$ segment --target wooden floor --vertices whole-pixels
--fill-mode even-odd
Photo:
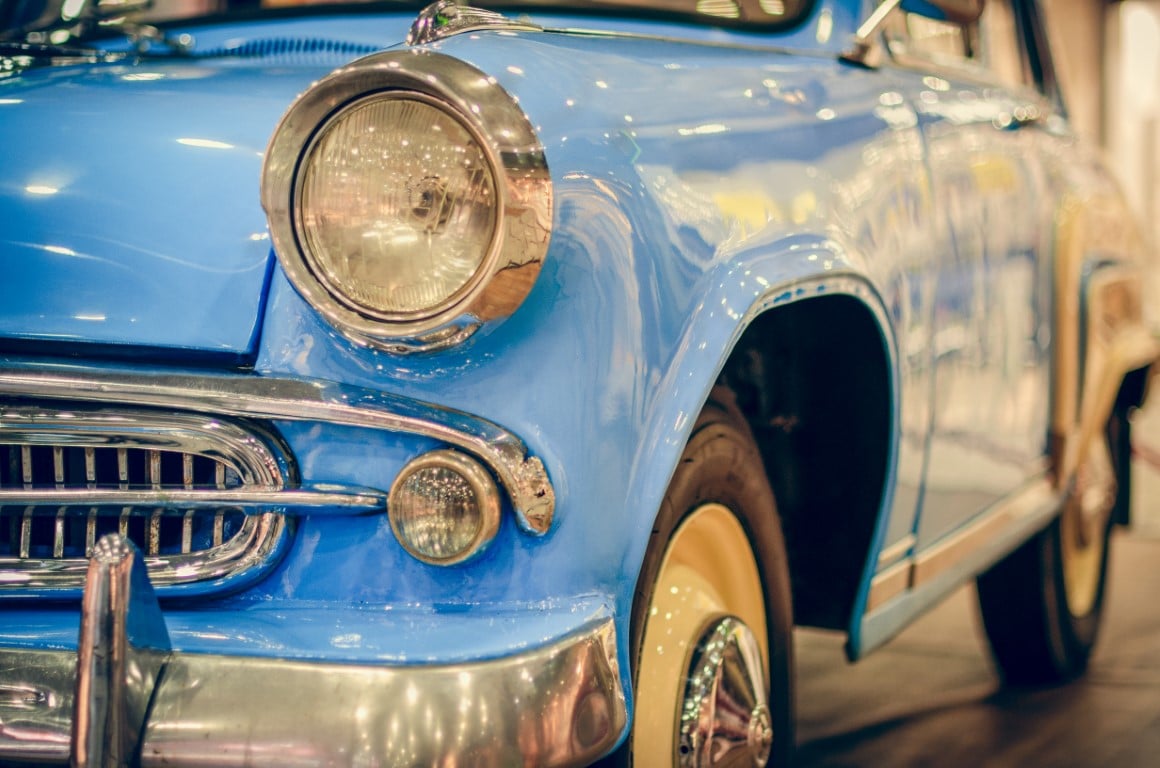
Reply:
[[[896,768],[913,766],[1011,768],[1145,768],[1160,767],[1160,398],[1153,397],[1147,408],[1133,419],[1133,441],[1137,450],[1132,472],[1134,525],[1114,539],[1110,590],[1103,628],[1088,674],[1077,683],[1048,690],[1002,690],[991,666],[978,618],[973,588],[964,588],[884,647],[856,665],[845,664],[840,637],[802,631],[797,634],[799,764],[806,767]]]
[[[1160,765],[1160,531],[1140,526],[1114,539],[1112,583],[1103,631],[1087,677],[1070,685],[1047,690],[1002,691],[990,665],[977,616],[973,588],[963,589],[883,648],[854,666],[844,663],[840,638],[820,633],[797,633],[800,766],[855,766],[862,768],[909,766],[992,766],[1002,768],[1053,766],[1143,768]]]

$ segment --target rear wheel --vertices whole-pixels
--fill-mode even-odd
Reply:
[[[672,480],[656,522],[636,592],[632,624],[636,700],[633,732],[617,758],[621,765],[651,766],[787,765],[793,748],[792,620],[787,567],[780,523],[759,452],[729,390],[718,386],[700,416]]]
[[[1101,622],[1107,578],[1112,513],[1117,501],[1117,468],[1107,440],[1100,440],[1074,478],[1062,511],[1051,525],[978,579],[978,594],[984,626],[1001,676],[1008,684],[1041,685],[1069,681],[1085,671]],[[1109,425],[1108,436],[1115,436],[1121,415],[1116,414]]]

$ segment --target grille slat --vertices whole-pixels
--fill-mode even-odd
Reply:
[[[128,453],[127,449],[117,449],[116,455],[117,459],[117,467],[119,486],[122,489],[127,489],[129,476],[128,463]]]
[[[94,549],[96,541],[97,525],[97,508],[90,508],[86,520],[85,547],[85,557],[89,557]]]
[[[58,411],[27,405],[10,407],[0,400],[0,508],[0,578],[12,570],[72,574],[52,577],[53,586],[81,586],[85,561],[101,536],[116,531],[130,538],[149,557],[148,566],[155,585],[179,584],[214,579],[262,566],[265,558],[248,552],[268,552],[285,529],[280,515],[263,511],[249,516],[231,500],[255,491],[280,491],[284,480],[278,459],[248,430],[216,419],[169,413],[144,413],[99,408]],[[0,579],[0,595],[38,582],[22,577]],[[107,495],[119,490],[127,493],[116,498]],[[223,492],[222,502],[213,496]]]
[[[223,541],[224,535],[224,516],[220,514],[215,516],[212,532],[212,541],[214,546],[218,546]],[[215,469],[215,481],[217,488],[222,489],[226,488],[226,474],[224,465],[218,464]]]
[[[154,510],[149,519],[148,526],[146,553],[151,556],[158,554],[161,546],[160,540],[161,536],[161,510]],[[152,450],[147,453],[150,484],[153,490],[160,490],[162,486],[162,467],[161,452]]]
[[[26,508],[23,513],[20,524],[19,555],[22,558],[30,558],[31,548],[32,518],[33,508]]]
[[[65,525],[67,508],[62,508],[58,509],[54,522],[53,543],[53,557],[58,559],[64,557],[65,535]]]
[[[84,450],[85,474],[86,486],[93,489],[96,485],[97,474],[96,476],[95,449],[87,446]]]

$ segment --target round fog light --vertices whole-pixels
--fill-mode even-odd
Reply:
[[[427,563],[445,565],[460,563],[481,552],[496,535],[499,525],[500,503],[498,490],[491,476],[479,462],[453,450],[438,450],[420,456],[406,465],[393,483],[388,498],[388,514],[392,528],[398,540],[411,555]]]

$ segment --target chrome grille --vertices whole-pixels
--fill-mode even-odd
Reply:
[[[241,425],[206,416],[85,407],[73,408],[0,403],[0,595],[21,589],[72,588],[81,586],[89,552],[102,535],[116,530],[130,537],[145,555],[153,584],[161,588],[232,579],[267,562],[285,532],[281,514],[249,512],[229,503],[244,492],[283,489],[289,464],[272,449],[273,439]]]
[[[146,555],[188,554],[218,546],[233,537],[244,523],[245,514],[239,510],[222,509],[206,512],[159,507],[145,512],[129,507],[116,508],[98,507],[78,508],[65,506],[52,510],[8,505],[0,507],[0,554],[16,555],[21,558],[84,558],[102,535],[117,531],[130,537]],[[17,488],[34,493],[37,489],[100,488],[161,491],[177,488],[185,490],[236,489],[243,485],[237,471],[211,458],[172,451],[124,448],[11,445],[0,445],[0,488]]]

